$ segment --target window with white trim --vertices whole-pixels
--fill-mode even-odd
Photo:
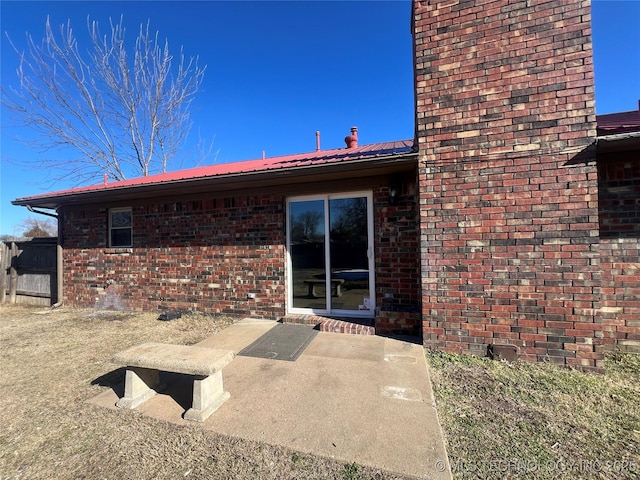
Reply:
[[[132,212],[131,208],[115,208],[109,210],[109,247],[132,247]]]

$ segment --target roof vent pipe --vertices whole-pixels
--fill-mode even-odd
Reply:
[[[106,172],[104,175],[104,178],[103,182],[104,186],[107,186],[108,182],[108,175]]]
[[[320,146],[320,131],[316,131],[315,133],[316,137],[316,151],[320,151],[321,147]]]
[[[357,134],[358,128],[354,126],[355,127],[351,127],[351,135],[346,137],[345,138],[345,142],[347,146],[347,148],[356,148],[358,145],[358,138]]]

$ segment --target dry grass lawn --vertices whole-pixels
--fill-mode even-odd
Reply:
[[[390,473],[302,453],[285,448],[220,435],[200,429],[198,425],[182,427],[147,418],[134,411],[103,409],[86,401],[123,379],[122,370],[108,361],[114,353],[132,345],[150,341],[191,345],[229,325],[233,320],[193,314],[170,322],[157,321],[157,314],[135,314],[65,309],[56,310],[6,305],[0,307],[0,399],[0,479],[291,479],[383,479],[402,478]],[[640,479],[640,356],[620,355],[609,357],[606,375],[587,374],[544,364],[507,364],[483,359],[430,352],[428,357],[440,418],[445,433],[450,461],[456,479],[569,478]]]
[[[117,367],[109,362],[113,354],[130,346],[146,342],[193,344],[229,325],[232,320],[201,315],[191,315],[169,322],[157,321],[157,314],[134,314],[67,309],[51,310],[42,307],[0,306],[0,396],[2,403],[0,414],[0,479],[213,479],[302,479],[306,478],[391,479],[400,477],[381,471],[304,454],[288,449],[206,432],[197,426],[181,427],[144,417],[135,411],[113,411],[88,404],[88,400],[122,379],[121,370],[109,375]]]
[[[502,479],[507,478],[548,479],[640,479],[640,355],[616,354],[607,358],[605,374],[590,374],[558,367],[551,364],[502,363],[481,358],[430,352],[428,356],[432,381],[440,418],[444,430],[450,463],[455,479]]]

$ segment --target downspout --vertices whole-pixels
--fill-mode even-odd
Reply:
[[[57,288],[57,302],[51,306],[55,308],[63,306],[63,249],[62,245],[63,241],[62,234],[63,233],[62,226],[62,221],[61,214],[55,214],[34,209],[31,205],[26,205],[26,207],[30,212],[51,217],[57,219],[57,229],[56,262]]]

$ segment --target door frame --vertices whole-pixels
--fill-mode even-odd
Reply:
[[[344,191],[321,194],[302,195],[287,197],[285,213],[286,245],[286,277],[287,302],[286,307],[287,313],[296,314],[325,315],[358,318],[374,318],[376,306],[375,301],[375,275],[373,192],[369,190],[357,190],[355,191]],[[326,301],[327,309],[320,309],[293,307],[293,293],[290,227],[290,204],[294,202],[320,200],[324,200],[325,253],[325,281],[330,284],[331,269],[330,260],[330,232],[329,201],[335,199],[353,198],[356,197],[365,197],[367,201],[367,235],[368,239],[367,252],[369,279],[369,296],[370,308],[366,310],[357,310],[331,309],[331,303],[332,299],[331,288],[325,288]]]

